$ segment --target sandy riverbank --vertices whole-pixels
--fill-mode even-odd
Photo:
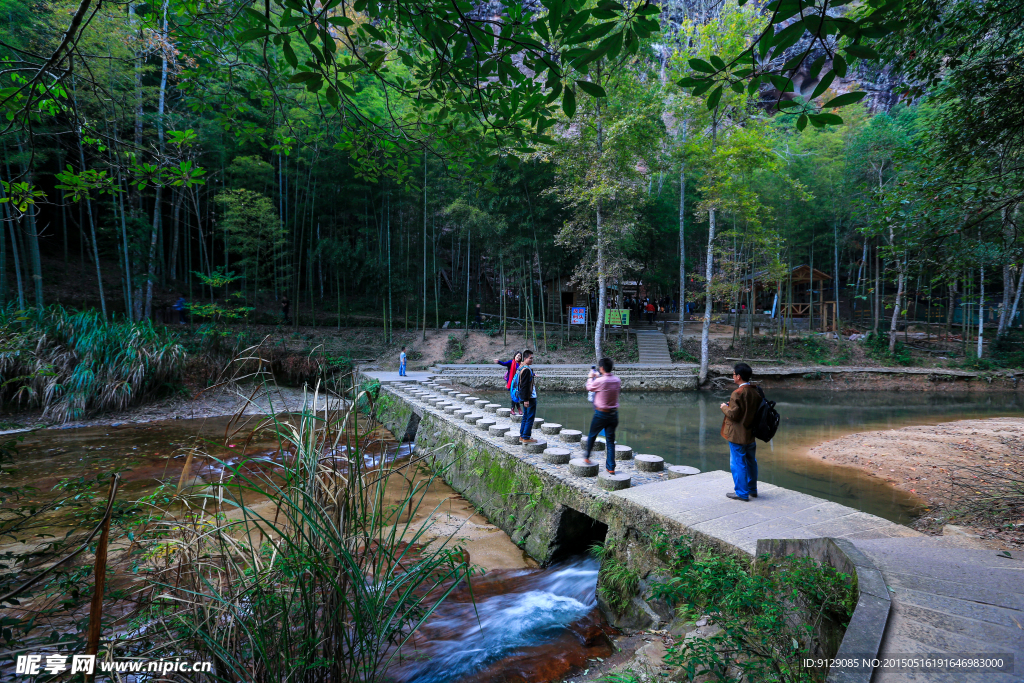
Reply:
[[[835,465],[856,468],[920,498],[929,511],[913,525],[923,531],[939,534],[946,523],[962,526],[970,533],[977,534],[986,544],[996,548],[1024,548],[1024,518],[1006,520],[1002,527],[976,519],[962,520],[957,518],[958,499],[952,483],[955,476],[964,476],[964,468],[981,466],[992,469],[1009,468],[1019,473],[1024,472],[1024,418],[1003,417],[951,422],[927,426],[914,426],[898,429],[856,433],[808,449],[808,457],[829,461]]]

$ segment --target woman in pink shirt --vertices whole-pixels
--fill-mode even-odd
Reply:
[[[615,474],[615,432],[618,422],[617,410],[619,406],[619,397],[621,390],[621,380],[612,374],[613,364],[610,358],[602,358],[598,364],[599,374],[591,370],[586,385],[587,392],[594,392],[594,403],[595,411],[590,428],[584,461],[590,465],[590,456],[596,437],[604,429],[607,450],[606,469],[609,474]]]

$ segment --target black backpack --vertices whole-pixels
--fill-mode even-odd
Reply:
[[[759,387],[755,386],[761,397],[761,402],[755,415],[753,428],[755,437],[766,442],[770,442],[776,434],[781,420],[781,416],[775,408],[776,402],[767,400],[762,389]]]

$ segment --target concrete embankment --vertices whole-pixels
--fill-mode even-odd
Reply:
[[[657,456],[624,460],[616,480],[594,476],[596,470],[564,461],[578,454],[580,432],[566,432],[557,424],[538,429],[546,443],[526,447],[513,443],[517,428],[498,406],[426,379],[422,385],[407,382],[384,385],[378,405],[380,417],[393,433],[415,439],[417,454],[539,562],[546,563],[587,549],[595,541],[613,542],[640,577],[638,590],[620,614],[603,605],[613,623],[635,627],[665,628],[676,617],[670,607],[653,598],[652,586],[667,576],[652,549],[658,538],[684,538],[748,557],[760,552],[809,554],[855,576],[860,594],[857,610],[839,649],[839,656],[923,655],[940,653],[1012,655],[1024,666],[1024,633],[1012,625],[1024,623],[1024,560],[1015,556],[1001,556],[958,539],[925,537],[908,528],[844,506],[776,486],[761,483],[758,500],[746,504],[724,498],[732,485],[728,472],[712,472],[669,478],[682,473],[659,470]],[[954,681],[944,673],[833,669],[829,681]],[[954,680],[1008,682],[1022,679],[1013,670],[964,676]]]

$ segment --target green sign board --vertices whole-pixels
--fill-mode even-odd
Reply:
[[[605,309],[605,324],[619,326],[629,326],[629,309]]]

